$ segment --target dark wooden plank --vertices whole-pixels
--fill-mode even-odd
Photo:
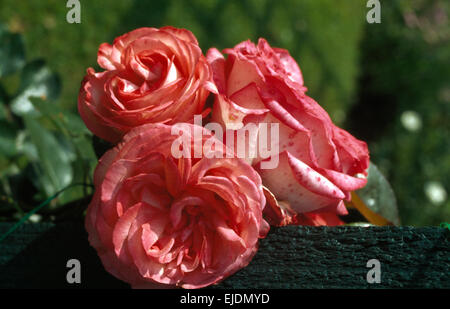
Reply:
[[[364,228],[354,227],[319,227],[284,227],[272,229],[267,238],[261,241],[260,248],[250,265],[216,287],[223,288],[450,288],[450,261],[449,230],[441,228],[383,227]],[[94,250],[89,246],[82,222],[26,224],[0,243],[0,288],[32,287],[47,288],[63,287],[74,288],[127,288],[126,284],[117,280],[105,272]],[[66,283],[67,261],[74,258],[81,262],[82,280],[81,284],[70,284]],[[369,259],[378,259],[381,264],[381,283],[368,284],[365,277],[370,269],[365,266]],[[0,235],[10,228],[10,223],[0,223]]]

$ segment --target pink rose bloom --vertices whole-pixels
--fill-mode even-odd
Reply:
[[[190,124],[171,126],[160,124],[148,124],[134,129],[125,135],[122,142],[102,157],[94,174],[95,193],[87,211],[86,224],[90,243],[97,251],[107,271],[136,288],[167,287],[174,285],[186,288],[201,288],[216,283],[248,265],[257,250],[258,240],[266,235],[270,226],[261,218],[265,201],[260,177],[254,169],[243,160],[236,158],[225,158],[225,146],[219,142],[200,153],[193,146],[195,142],[204,145],[213,136],[206,129]],[[184,152],[191,154],[193,159],[173,155],[172,147],[179,136],[171,133],[174,127],[192,142],[182,144]],[[204,135],[193,135],[194,128]]]
[[[266,199],[266,205],[264,211],[264,217],[270,225],[275,226],[297,225],[312,226],[337,226],[345,224],[339,217],[336,212],[328,212],[319,210],[315,212],[298,213],[292,209],[289,203],[285,201],[278,201],[272,193],[267,188],[263,188]]]
[[[211,71],[194,35],[189,30],[164,27],[159,29],[151,28],[141,28],[134,30],[115,39],[113,45],[106,43],[101,44],[98,53],[97,63],[106,71],[97,73],[91,68],[87,69],[87,74],[83,80],[78,99],[78,110],[87,127],[97,136],[112,143],[119,142],[122,136],[133,128],[146,123],[162,123],[171,124],[191,121],[194,114],[208,113],[204,109],[205,101],[209,93],[207,89],[211,78]]]
[[[207,54],[207,58],[213,70],[213,78],[218,90],[213,108],[212,121],[217,122],[229,130],[237,130],[249,123],[279,123],[278,156],[279,163],[275,169],[261,169],[261,157],[252,158],[249,162],[259,171],[265,187],[275,196],[275,200],[269,199],[269,208],[283,208],[271,214],[280,213],[284,214],[278,220],[278,225],[295,224],[294,214],[312,214],[316,217],[318,213],[332,213],[338,221],[337,215],[347,213],[343,200],[351,200],[350,192],[366,185],[365,175],[369,164],[369,155],[366,143],[358,140],[350,134],[334,125],[326,111],[316,102],[305,94],[306,90],[301,72],[296,62],[286,50],[271,47],[263,38],[256,45],[249,41],[242,42],[232,49],[227,49],[223,52],[228,55],[227,59],[216,49],[210,49]],[[256,139],[249,142],[255,144]]]

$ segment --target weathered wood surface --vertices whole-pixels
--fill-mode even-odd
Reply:
[[[366,228],[352,227],[322,228],[302,227],[285,227],[272,230],[266,239],[262,240],[257,254],[250,265],[220,284],[219,288],[450,288],[450,261],[449,230],[441,228],[382,227]],[[23,225],[0,244],[0,288],[128,288],[126,284],[117,280],[105,272],[94,250],[89,246],[83,224],[79,223],[44,223]],[[68,260],[75,258],[81,262],[81,284],[67,284],[66,279],[67,270],[66,265]],[[369,259],[378,259],[381,264],[381,283],[367,284],[366,275],[370,269],[365,265]],[[0,223],[0,234],[5,233],[12,225],[8,223]]]

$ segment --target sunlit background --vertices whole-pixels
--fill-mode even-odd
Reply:
[[[15,220],[69,183],[89,182],[96,159],[91,143],[91,137],[77,117],[76,103],[80,82],[89,66],[99,69],[96,63],[97,48],[103,42],[111,42],[115,37],[138,27],[170,25],[189,29],[196,35],[204,52],[209,47],[231,47],[246,39],[266,38],[272,46],[288,49],[301,67],[309,94],[327,110],[334,121],[359,138],[368,141],[372,161],[376,163],[392,185],[397,198],[402,225],[435,225],[450,220],[450,50],[449,0],[397,0],[382,1],[381,24],[367,24],[366,0],[253,0],[243,1],[191,0],[111,1],[97,0],[81,1],[81,24],[69,24],[66,20],[67,9],[64,0],[0,0],[0,22],[11,32],[22,34],[26,52],[25,58],[31,69],[42,64],[36,59],[43,59],[54,76],[49,78],[54,88],[53,94],[46,98],[47,108],[41,106],[39,115],[30,120],[27,110],[9,106],[3,116],[0,108],[0,220],[5,221]],[[90,188],[76,187],[67,191],[31,219],[35,221],[65,219],[87,205]],[[5,104],[21,92],[23,76],[18,73],[1,77],[0,103]],[[57,151],[45,150],[49,144],[59,148],[60,159]],[[48,179],[48,171],[57,173]],[[39,133],[42,128],[49,132]]]

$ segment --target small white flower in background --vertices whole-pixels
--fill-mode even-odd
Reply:
[[[374,206],[375,204],[375,200],[373,198],[369,198],[367,201],[367,205],[370,206]]]
[[[400,119],[403,126],[409,131],[414,132],[420,130],[422,127],[422,120],[420,114],[414,111],[406,111],[404,112],[403,112]]]
[[[438,205],[439,205],[443,203],[447,200],[447,193],[445,189],[440,182],[434,181],[430,181],[425,184],[425,193],[428,198],[433,204]]]
[[[28,220],[33,223],[37,223],[41,221],[42,220],[42,216],[38,214],[34,214],[30,216]]]

